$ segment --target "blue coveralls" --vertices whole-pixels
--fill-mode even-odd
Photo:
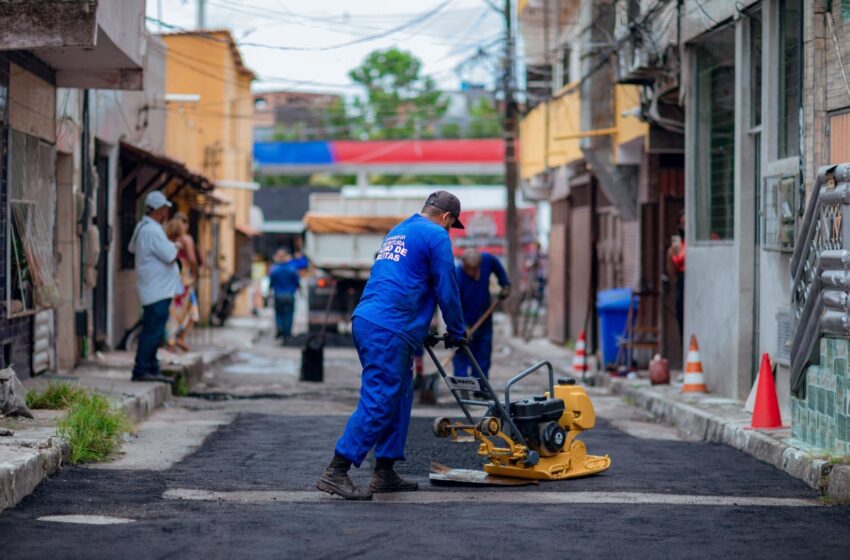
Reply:
[[[505,287],[510,285],[506,272],[497,258],[487,253],[481,253],[480,278],[476,280],[465,273],[461,265],[457,266],[455,271],[461,297],[463,315],[468,328],[472,327],[490,306],[491,302],[489,288],[491,273],[496,275],[500,286]],[[491,361],[493,328],[491,315],[470,338],[468,346],[485,376],[489,378],[489,372]],[[453,358],[454,376],[459,377],[466,377],[476,373],[464,352],[456,352]]]
[[[376,459],[403,460],[413,398],[412,363],[415,349],[422,344],[427,334],[435,308],[439,303],[449,334],[461,338],[465,334],[449,234],[446,230],[419,214],[415,214],[392,229],[384,240],[371,271],[370,278],[353,316],[353,338],[363,370],[360,400],[336,446],[336,453],[359,467],[370,449],[374,446]]]
[[[289,338],[291,334],[295,305],[295,293],[298,289],[300,284],[300,276],[291,261],[284,263],[278,263],[272,266],[269,276],[270,285],[275,297],[275,313],[277,334]]]

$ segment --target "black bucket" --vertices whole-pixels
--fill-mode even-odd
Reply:
[[[308,382],[323,382],[323,371],[324,339],[322,335],[315,335],[308,338],[302,352],[302,358],[300,380]]]

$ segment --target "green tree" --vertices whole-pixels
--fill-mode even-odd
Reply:
[[[350,79],[366,88],[366,96],[357,98],[354,103],[356,124],[353,128],[357,137],[364,139],[392,139],[427,138],[436,136],[435,123],[446,111],[448,104],[442,93],[437,90],[433,78],[421,76],[422,62],[411,53],[395,48],[373,52],[356,68],[349,72]]]
[[[440,137],[446,139],[458,139],[463,136],[461,126],[457,123],[446,123],[441,126],[441,130]]]
[[[325,114],[326,125],[332,139],[343,140],[351,139],[353,125],[352,121],[347,112],[345,103],[342,99],[338,99],[329,107]]]
[[[496,106],[490,98],[483,97],[470,108],[469,112],[470,118],[466,136],[470,138],[498,138],[502,136],[502,126],[501,119]]]

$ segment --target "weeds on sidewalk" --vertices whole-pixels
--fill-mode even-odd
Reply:
[[[105,461],[119,446],[123,435],[131,430],[131,424],[124,411],[114,408],[106,397],[91,393],[81,387],[65,383],[51,382],[43,392],[29,391],[26,397],[28,407],[35,409],[69,409],[58,424],[57,434],[71,444],[71,463],[76,464],[81,463]]]
[[[130,431],[131,425],[125,413],[112,407],[106,398],[93,394],[85,394],[74,402],[68,412],[58,425],[58,435],[68,440],[71,446],[71,455],[70,462],[76,464],[80,463],[104,461],[117,449],[124,434]]]
[[[83,388],[65,383],[54,382],[50,382],[45,390],[41,392],[34,390],[28,391],[26,397],[27,406],[32,409],[48,409],[55,410],[68,408],[75,402],[81,398],[85,397],[87,393]]]

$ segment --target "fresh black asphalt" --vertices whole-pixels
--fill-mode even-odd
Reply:
[[[209,437],[199,450],[165,472],[115,471],[66,466],[15,509],[0,513],[0,559],[51,558],[393,558],[601,558],[850,558],[850,507],[798,507],[596,504],[540,505],[529,499],[527,503],[415,504],[355,503],[332,500],[315,503],[240,503],[162,499],[166,489],[185,488],[216,491],[281,490],[312,491],[346,419],[339,417],[304,417],[244,414]],[[731,448],[714,444],[636,439],[603,422],[583,437],[591,453],[610,453],[614,465],[607,474],[498,492],[616,492],[818,499],[815,491],[780,471]],[[480,465],[474,445],[450,444],[431,435],[429,419],[414,418],[408,445],[409,459],[399,470],[422,481],[425,492],[453,492],[457,489],[427,486],[426,472],[432,458],[451,466],[473,468]],[[37,521],[40,516],[70,514],[103,515],[133,518],[133,524],[98,526]],[[358,482],[368,482],[369,468],[365,465],[353,475]]]

